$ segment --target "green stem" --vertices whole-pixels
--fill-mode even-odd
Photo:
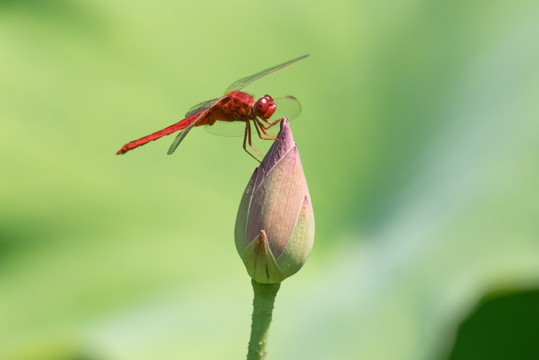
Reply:
[[[251,334],[248,349],[247,360],[257,360],[264,359],[267,352],[266,347],[269,330],[272,318],[272,312],[276,295],[280,287],[280,283],[276,284],[262,284],[252,280],[252,284],[254,292],[253,309],[251,330]]]

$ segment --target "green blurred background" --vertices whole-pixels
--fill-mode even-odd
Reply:
[[[113,154],[125,143],[174,123],[194,104],[218,96],[233,80],[307,53],[311,57],[246,89],[254,94],[295,95],[302,101],[303,113],[292,124],[314,205],[317,233],[311,258],[298,274],[282,283],[269,342],[270,359],[439,359],[449,352],[458,325],[485,293],[501,288],[521,289],[538,287],[539,271],[539,2],[535,1],[330,1],[134,1],[0,0],[0,359],[133,359],[237,359],[245,356],[249,330],[252,295],[248,277],[234,247],[233,232],[237,206],[256,163],[241,149],[241,138],[217,137],[199,128],[193,131],[173,156],[165,155],[173,137],[168,137],[120,157]]]

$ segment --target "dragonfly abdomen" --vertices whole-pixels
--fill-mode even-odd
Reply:
[[[161,130],[141,138],[130,142],[123,146],[117,153],[117,155],[125,154],[126,152],[153,141],[177,131],[184,129],[197,119],[200,113],[196,113],[172,125]]]

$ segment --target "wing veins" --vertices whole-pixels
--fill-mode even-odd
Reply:
[[[269,68],[261,71],[250,76],[245,77],[238,80],[233,83],[226,89],[225,94],[233,91],[240,90],[245,87],[261,79],[262,78],[281,70],[309,56],[308,54],[302,56],[275,66]]]
[[[187,112],[184,117],[188,117],[193,115],[199,112],[207,109],[211,107],[216,104],[216,103],[222,99],[222,97],[218,97],[220,98],[211,99],[211,100],[204,101],[191,107]]]
[[[214,101],[213,105],[210,106],[201,112],[199,116],[187,127],[184,129],[178,134],[169,148],[167,154],[170,155],[174,152],[193,127],[198,123],[200,119],[210,111],[213,107],[214,106],[222,100],[226,96],[222,96],[224,97],[214,99],[207,102]]]

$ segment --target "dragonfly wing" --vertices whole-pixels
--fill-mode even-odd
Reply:
[[[167,153],[169,156],[173,153],[190,131],[200,120],[202,118],[211,110],[212,106],[211,106],[202,112],[200,114],[191,124],[180,132],[174,140],[169,149]]]
[[[274,121],[279,119],[285,117],[290,121],[296,118],[300,115],[302,108],[300,103],[295,96],[288,96],[274,97],[273,100],[277,106],[276,110],[270,119],[270,121]]]
[[[250,76],[242,78],[238,80],[233,83],[226,89],[225,94],[236,90],[240,90],[250,84],[264,77],[274,73],[287,67],[309,56],[308,54],[275,66],[264,70]]]
[[[205,129],[209,132],[216,135],[231,137],[243,136],[245,131],[245,122],[241,121],[231,121],[233,122],[225,121],[216,121],[212,126],[206,124]]]
[[[211,107],[221,100],[223,97],[208,100],[200,103],[190,108],[185,115],[185,117],[188,117],[205,110]]]

